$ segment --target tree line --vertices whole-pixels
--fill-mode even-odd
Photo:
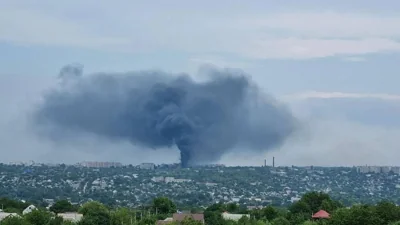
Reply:
[[[330,198],[328,194],[317,192],[311,192],[302,196],[300,200],[294,203],[287,208],[282,208],[270,206],[259,209],[249,210],[244,207],[234,203],[220,203],[211,205],[204,210],[196,209],[192,209],[191,212],[204,213],[205,223],[208,225],[367,225],[400,225],[400,207],[389,201],[382,201],[375,205],[358,204],[351,207],[344,207],[341,203]],[[99,202],[95,201],[88,202],[79,207],[72,205],[69,201],[65,200],[58,201],[48,209],[40,208],[22,216],[22,211],[30,204],[3,198],[0,199],[0,204],[4,212],[15,212],[21,216],[8,217],[0,222],[1,225],[116,225],[150,225],[155,224],[159,220],[163,220],[168,217],[177,212],[177,208],[176,204],[166,197],[154,198],[150,205],[134,209],[120,207],[116,208],[112,208]],[[76,223],[64,220],[56,214],[65,212],[77,212],[83,214],[82,219]],[[222,216],[222,212],[228,212],[234,214],[247,214],[238,221],[233,221],[225,220]],[[324,210],[330,213],[330,219],[312,220],[310,216],[320,210]],[[195,221],[191,219],[186,219],[180,224],[187,225],[200,225],[200,221]],[[176,222],[170,222],[170,225],[177,224]]]

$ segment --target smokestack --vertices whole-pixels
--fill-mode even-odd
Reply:
[[[267,165],[267,160],[265,158],[264,163],[264,167],[268,166]]]
[[[275,167],[275,157],[273,157],[273,167]]]

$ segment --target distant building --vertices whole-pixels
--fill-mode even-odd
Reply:
[[[162,176],[158,177],[153,177],[151,180],[154,182],[164,182],[164,177]]]
[[[186,219],[187,218],[193,219],[193,220],[201,222],[203,224],[205,224],[204,215],[205,214],[200,214],[182,213],[175,213],[172,218],[166,218],[165,220],[161,220],[157,221],[157,225],[162,225],[169,224],[172,222],[176,222],[180,223]]]
[[[23,215],[28,214],[34,210],[38,209],[33,205],[28,206],[26,209],[23,210]]]
[[[232,214],[227,212],[223,212],[225,213],[222,213],[222,218],[226,220],[230,220],[237,221],[241,219],[242,217],[246,217],[250,218],[250,215],[248,214]]]
[[[118,167],[122,167],[122,164],[118,162],[97,162],[95,161],[91,162],[85,161],[78,164],[81,166],[91,168],[103,168]]]
[[[323,210],[321,210],[319,211],[311,216],[313,217],[311,218],[316,219],[328,219],[330,218],[330,214],[327,212]]]
[[[218,168],[225,167],[225,165],[223,164],[205,164],[203,165],[196,165],[192,167],[197,168],[205,168],[203,167],[210,168]]]
[[[55,202],[55,200],[53,199],[43,199],[43,202],[45,202],[49,205],[53,205]]]
[[[80,214],[75,212],[69,212],[65,213],[60,213],[56,215],[60,217],[61,217],[65,220],[70,221],[76,223],[80,221],[82,219],[83,215],[84,214]]]
[[[392,172],[398,174],[400,173],[400,167],[382,166],[361,166],[357,167],[357,172],[360,173],[387,173]]]
[[[165,225],[169,224],[173,222],[173,218],[166,218],[165,220],[161,220],[157,221],[157,225]]]
[[[140,169],[155,169],[155,164],[153,163],[141,163],[139,166]]]
[[[198,221],[202,223],[203,224],[205,223],[204,216],[204,214],[198,214],[182,213],[177,213],[173,214],[173,221],[180,222],[184,221],[186,218],[190,218],[196,221]]]
[[[248,206],[246,207],[248,210],[252,210],[263,209],[263,206]]]
[[[9,217],[16,216],[20,216],[16,213],[12,213],[0,212],[0,222],[5,219]]]

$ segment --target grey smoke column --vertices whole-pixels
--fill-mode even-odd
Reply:
[[[64,85],[52,89],[44,96],[44,100],[34,115],[34,124],[40,134],[60,142],[68,136],[88,133],[112,140],[128,140],[134,144],[152,148],[170,147],[175,145],[180,149],[182,167],[186,167],[191,165],[215,162],[225,153],[235,148],[256,151],[263,151],[280,146],[296,127],[296,121],[285,107],[277,103],[273,98],[263,95],[247,76],[241,72],[226,69],[222,70],[208,68],[206,72],[210,78],[204,82],[197,82],[184,74],[176,75],[155,71],[146,71],[115,74],[103,73],[82,76],[82,67],[74,69],[70,64],[66,70],[61,72]],[[68,82],[71,76],[74,82]]]

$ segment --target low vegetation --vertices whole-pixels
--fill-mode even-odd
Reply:
[[[400,207],[388,201],[382,201],[374,205],[360,204],[349,207],[345,207],[339,202],[331,199],[328,194],[317,192],[311,192],[302,196],[300,200],[286,208],[268,206],[258,209],[250,210],[235,203],[221,204],[213,204],[201,212],[193,208],[191,212],[204,213],[205,223],[209,225],[367,225],[395,225],[400,224]],[[88,202],[79,207],[75,207],[65,200],[57,201],[49,210],[41,208],[24,215],[20,212],[30,203],[22,203],[18,201],[2,198],[0,202],[5,211],[17,212],[19,216],[10,216],[0,222],[1,225],[69,225],[73,224],[82,225],[147,225],[156,224],[158,220],[163,220],[175,213],[176,213],[177,207],[174,202],[165,197],[154,198],[150,206],[135,208],[109,207],[99,202],[95,201]],[[65,221],[60,217],[56,213],[68,212],[75,211],[83,215],[82,219],[76,223]],[[237,221],[224,220],[221,213],[228,212],[232,214],[248,214]],[[311,215],[320,210],[326,210],[330,215],[329,219],[312,220]],[[189,225],[198,225],[202,223],[191,219],[186,219],[180,224]],[[170,222],[171,225],[178,224],[175,222]]]

